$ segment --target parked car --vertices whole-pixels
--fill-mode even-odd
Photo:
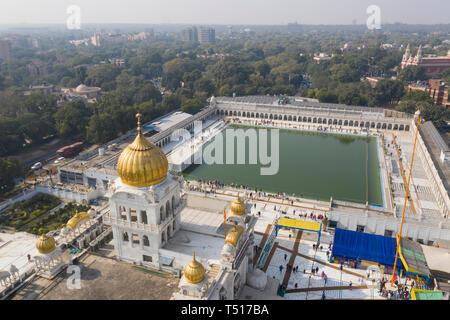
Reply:
[[[64,157],[61,157],[57,158],[54,162],[54,164],[57,164],[61,162],[66,158]]]
[[[42,163],[40,162],[38,162],[34,164],[31,168],[33,170],[38,170],[38,169],[42,168]]]

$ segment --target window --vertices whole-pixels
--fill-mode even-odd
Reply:
[[[152,262],[152,257],[151,256],[143,255],[143,261],[146,262]]]
[[[138,220],[136,209],[130,208],[130,213],[131,221],[133,222],[137,222]]]
[[[126,220],[127,220],[126,208],[124,206],[120,206],[119,208],[120,214],[121,219]]]
[[[328,225],[329,228],[336,228],[337,226],[337,221],[331,220],[329,220]]]
[[[356,231],[359,232],[364,232],[365,227],[361,225],[357,225]]]
[[[393,235],[393,231],[392,230],[388,230],[386,229],[384,233],[384,236],[388,237],[392,237]]]
[[[147,215],[145,210],[141,210],[140,215],[141,213],[141,222],[145,224],[149,223],[147,221]]]
[[[92,187],[96,187],[97,183],[97,180],[94,178],[87,178],[88,185]]]
[[[139,244],[140,240],[139,242],[139,237],[138,235],[133,233],[132,236],[132,243],[135,244]]]
[[[143,237],[143,245],[148,247],[149,246],[150,246],[148,237],[145,235]]]
[[[123,240],[124,242],[128,242],[129,240],[128,233],[127,232],[123,232]]]

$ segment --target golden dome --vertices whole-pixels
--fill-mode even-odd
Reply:
[[[53,237],[52,236],[48,236],[44,234],[38,238],[38,239],[36,243],[36,247],[41,254],[47,254],[51,252],[55,249],[55,241]]]
[[[204,278],[205,273],[205,269],[202,264],[198,262],[195,258],[195,251],[193,255],[193,260],[188,264],[185,267],[184,271],[184,275],[187,281],[190,283],[194,284],[202,282]]]
[[[128,145],[126,149],[121,154],[118,160],[117,165],[118,173],[123,183],[130,186],[137,187],[144,187],[157,184],[165,180],[168,169],[168,161],[163,151],[153,144],[148,141],[142,133],[141,124],[141,116],[139,113],[135,116],[138,118],[138,134],[132,144]]]
[[[238,241],[244,230],[245,229],[241,226],[237,226],[235,225],[230,231],[227,235],[225,241],[226,244],[229,244],[235,247],[236,247]]]
[[[245,204],[239,197],[239,195],[238,195],[236,200],[232,202],[230,207],[231,209],[231,213],[234,215],[241,215],[245,214],[246,209],[246,205]]]
[[[67,222],[66,226],[72,228],[74,231],[76,227],[82,220],[89,219],[91,218],[89,213],[85,212],[83,212],[79,213],[78,210],[75,215]]]

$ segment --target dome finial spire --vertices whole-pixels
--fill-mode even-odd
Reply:
[[[137,129],[139,134],[143,133],[142,132],[141,123],[141,117],[142,115],[138,112],[136,115],[137,120],[138,118],[137,125]]]

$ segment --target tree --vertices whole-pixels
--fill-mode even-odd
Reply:
[[[164,96],[162,103],[162,108],[166,111],[164,112],[169,112],[180,108],[181,106],[181,99],[179,96],[175,95],[166,95],[168,96]]]
[[[196,92],[204,92],[209,96],[214,93],[215,88],[214,87],[214,86],[210,80],[202,78],[203,79],[198,79],[194,84],[194,88]]]
[[[420,107],[423,118],[427,121],[432,121],[438,130],[443,130],[447,128],[447,124],[450,120],[450,110],[442,106],[423,103]]]
[[[338,101],[338,96],[333,92],[329,91],[325,89],[320,89],[317,95],[317,100],[318,98],[319,102],[330,103],[337,103]]]
[[[256,64],[256,70],[261,76],[265,77],[269,74],[271,69],[270,65],[266,62],[265,61],[261,61],[257,63]]]
[[[385,79],[380,79],[377,83],[374,89],[371,93],[375,105],[380,106],[384,106],[388,104],[395,104],[400,100],[404,93],[404,87],[402,82],[397,80]]]
[[[25,172],[25,168],[22,162],[16,159],[11,157],[5,158],[0,158],[0,194],[4,194],[4,193],[13,189],[14,185],[14,178],[24,176]]]
[[[410,65],[400,71],[398,76],[399,80],[406,82],[413,82],[426,80],[427,78],[425,74],[425,69],[421,66],[416,66]]]
[[[85,104],[82,100],[76,100],[70,102],[59,108],[54,117],[56,122],[56,129],[58,133],[62,137],[66,137],[80,135],[80,134],[84,135],[85,133],[86,125],[89,120],[90,113]]]
[[[100,87],[105,90],[111,89],[111,83],[114,83],[116,77],[120,74],[120,70],[118,66],[107,64],[96,66],[88,69],[87,73],[87,77],[85,79],[86,85]]]
[[[181,110],[184,112],[192,114],[194,114],[200,111],[204,106],[204,102],[197,98],[192,98],[194,99],[188,99],[184,100],[181,106]]]
[[[104,113],[103,114],[91,116],[89,123],[87,127],[86,136],[88,141],[98,144],[102,144],[113,139],[117,136],[117,130],[112,116],[108,114]]]

